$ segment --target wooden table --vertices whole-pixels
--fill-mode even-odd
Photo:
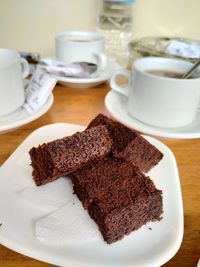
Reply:
[[[200,176],[200,139],[186,140],[173,140],[161,139],[173,152],[176,158],[179,170],[183,197],[185,226],[183,241],[181,247],[175,256],[167,263],[163,266],[189,266],[193,267],[197,265],[198,259],[200,255],[200,209],[199,200],[200,196],[199,192]],[[57,85],[54,91],[54,103],[51,109],[39,119],[12,132],[0,135],[0,164],[2,164],[9,156],[32,131],[44,125],[59,122],[66,122],[85,125],[89,123],[90,120],[100,112],[107,114],[104,104],[104,98],[109,89],[107,84],[105,84],[98,87],[87,89],[76,89],[68,88]],[[0,245],[0,267],[25,267],[32,266],[30,267],[51,266],[51,265],[27,257],[10,250]]]

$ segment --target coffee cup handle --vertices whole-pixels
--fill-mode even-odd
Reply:
[[[110,85],[112,90],[125,96],[128,97],[131,84],[131,72],[130,72],[127,70],[119,70],[115,72],[112,76],[110,80]],[[127,83],[126,85],[122,85],[118,84],[117,79],[119,77],[125,77],[127,79]]]
[[[29,75],[30,71],[29,63],[28,63],[26,59],[22,58],[20,58],[20,60],[22,71],[22,77],[23,79],[27,77]]]
[[[107,65],[107,56],[103,53],[97,52],[95,53],[94,54],[95,59],[96,57],[97,63],[97,69],[96,73],[97,72],[101,71],[105,69]]]

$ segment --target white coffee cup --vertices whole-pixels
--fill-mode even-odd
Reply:
[[[105,70],[107,63],[107,57],[105,54],[105,38],[96,32],[69,31],[70,32],[66,32],[58,33],[55,38],[56,58],[58,60],[69,64],[74,63],[78,63],[83,62],[97,64],[98,71]]]
[[[0,48],[0,116],[4,116],[13,112],[23,105],[25,99],[25,95],[23,83],[23,78],[27,77],[29,73],[29,67],[28,63],[25,59],[21,58],[18,52],[11,50]]]
[[[157,70],[175,72],[180,73],[184,73],[190,69],[193,64],[187,61],[169,58],[149,57],[136,60],[133,64],[132,72],[125,70],[120,70],[113,74],[110,83],[112,90],[124,95],[128,98],[127,104],[130,115],[147,124],[160,127],[180,127],[191,123],[195,118],[200,100],[200,78],[184,79],[164,77],[148,73],[148,71],[153,71]],[[127,86],[120,86],[117,81],[118,76],[123,76],[127,78],[128,82]]]

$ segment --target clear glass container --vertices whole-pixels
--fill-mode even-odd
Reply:
[[[177,37],[144,37],[136,40],[132,40],[129,44],[129,50],[130,54],[129,63],[129,68],[136,59],[149,56],[153,56],[166,57],[177,58],[182,59],[195,63],[197,59],[197,58],[188,57],[184,57],[179,55],[170,54],[167,50],[167,49],[171,42],[175,40],[178,41],[184,42],[186,44],[192,44],[194,43],[200,46],[200,41],[198,40],[194,40],[185,38]]]
[[[97,30],[100,34],[104,36],[106,40],[106,51],[108,55],[116,59],[121,66],[126,67],[128,62],[129,54],[128,45],[132,38],[132,6],[133,0],[121,1],[104,0],[99,3],[99,8],[97,18]]]

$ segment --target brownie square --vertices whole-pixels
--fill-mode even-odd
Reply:
[[[105,125],[107,128],[113,141],[112,151],[115,157],[122,158],[126,160],[139,167],[143,172],[147,172],[156,165],[157,165],[159,161],[163,158],[163,154],[154,146],[148,142],[145,138],[138,133],[138,132],[131,129],[118,122],[111,119],[102,114],[98,114],[89,124],[87,128],[88,129],[95,127],[99,125]]]
[[[54,180],[62,176],[68,175],[70,173],[88,164],[97,158],[100,159],[106,156],[111,150],[112,142],[107,128],[101,125],[96,127],[86,130],[82,132],[78,132],[71,136],[64,137],[64,138],[55,140],[51,142],[42,144],[37,147],[33,147],[29,152],[33,169],[32,175],[35,182],[38,186]]]
[[[74,190],[80,200],[82,201],[83,205],[88,211],[91,217],[97,224],[102,234],[105,241],[109,244],[121,239],[126,235],[150,221],[159,220],[163,210],[162,205],[162,191],[157,189],[156,188],[152,180],[144,175],[138,168],[129,162],[122,159],[109,157],[108,159],[101,160],[92,162],[90,165],[86,166],[80,170],[73,172],[70,176],[74,185]]]

